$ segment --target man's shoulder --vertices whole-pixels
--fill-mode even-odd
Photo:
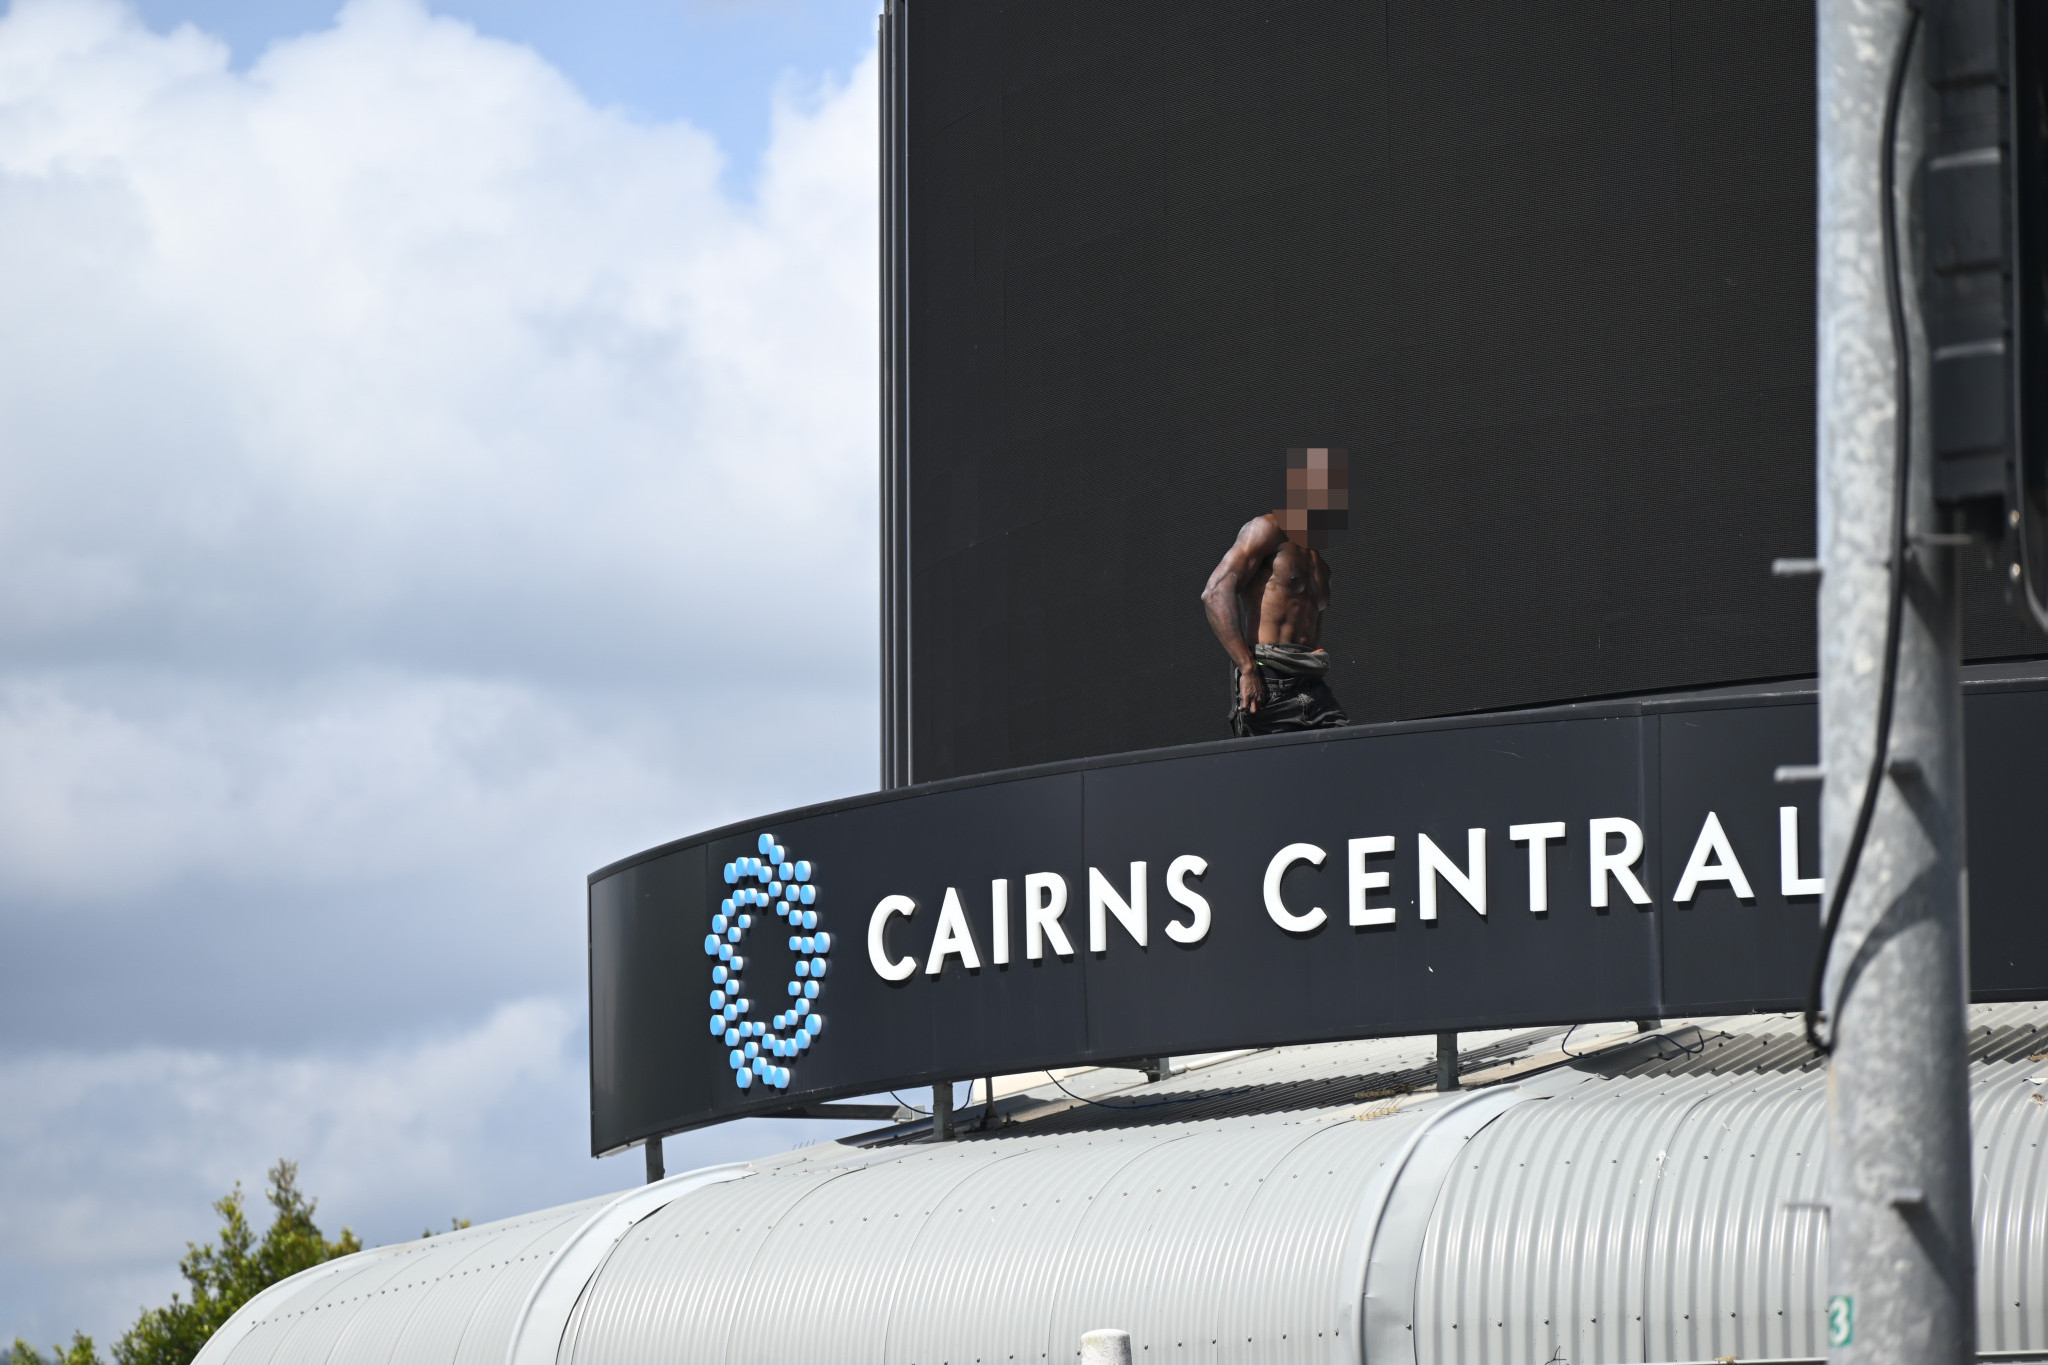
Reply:
[[[1239,533],[1240,540],[1270,544],[1286,540],[1286,535],[1277,512],[1266,512],[1253,517],[1242,526]]]

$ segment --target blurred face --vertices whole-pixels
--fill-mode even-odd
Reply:
[[[1287,506],[1278,510],[1283,529],[1294,544],[1313,549],[1327,548],[1332,533],[1348,529],[1348,474],[1346,450],[1333,448],[1297,448],[1287,451],[1286,488]]]

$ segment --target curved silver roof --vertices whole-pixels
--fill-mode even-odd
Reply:
[[[1827,1220],[1819,1207],[1825,1074],[1785,1016],[1706,1021],[1640,1037],[1547,1031],[1466,1039],[1467,1088],[1447,1096],[1428,1091],[1433,1039],[1384,1040],[1231,1055],[1146,1086],[1124,1073],[1092,1073],[1009,1100],[1004,1122],[934,1145],[909,1128],[675,1178],[622,1195],[343,1259],[278,1285],[249,1305],[203,1350],[199,1365],[678,1365],[690,1361],[1011,1365],[1074,1359],[1083,1330],[1111,1325],[1131,1332],[1136,1361],[1600,1362],[1818,1358],[1822,1353]],[[2048,1042],[2048,1005],[1972,1010],[1981,1351],[2043,1351],[2048,1339],[2048,1087],[2030,1082]]]

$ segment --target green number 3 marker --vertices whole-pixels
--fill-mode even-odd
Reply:
[[[1831,1348],[1852,1345],[1854,1337],[1854,1298],[1848,1295],[1836,1295],[1829,1300],[1826,1311],[1827,1321],[1827,1343]]]

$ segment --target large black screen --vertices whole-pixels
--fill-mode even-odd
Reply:
[[[1224,737],[1229,673],[1197,598],[1242,522],[1276,506],[1288,447],[1349,450],[1353,529],[1332,548],[1331,683],[1353,719],[1372,722],[1812,673],[1816,654],[1813,581],[1773,581],[1770,559],[1813,553],[1814,56],[1811,0],[1020,0],[896,0],[885,22],[885,683],[892,782]],[[1971,565],[1966,653],[1976,659],[2040,652]]]

